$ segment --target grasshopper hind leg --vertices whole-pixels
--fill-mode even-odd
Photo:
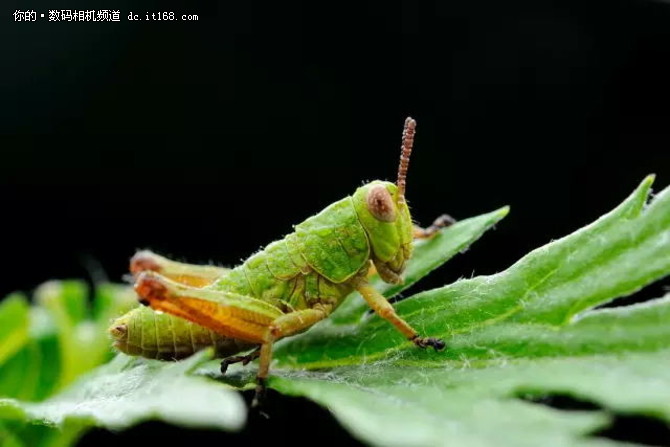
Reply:
[[[221,363],[220,370],[223,375],[225,375],[229,366],[236,363],[242,363],[243,366],[245,366],[260,356],[260,345],[253,351],[249,355],[237,356],[232,356],[224,358]]]

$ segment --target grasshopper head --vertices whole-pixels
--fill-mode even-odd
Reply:
[[[402,137],[401,154],[396,185],[390,182],[374,181],[358,189],[353,196],[355,206],[359,219],[367,234],[371,247],[371,258],[378,272],[383,280],[390,283],[402,283],[401,275],[404,271],[406,262],[411,257],[413,234],[413,226],[410,213],[405,199],[406,179],[415,133],[416,121],[409,116],[405,121]]]
[[[412,247],[413,229],[410,213],[404,198],[400,199],[398,186],[390,182],[374,181],[357,189],[353,196],[354,204],[359,220],[366,232],[371,246],[371,258],[378,272],[384,281],[392,283],[402,282],[401,275],[404,270],[407,259],[411,256]]]

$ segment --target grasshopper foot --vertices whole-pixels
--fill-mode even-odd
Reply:
[[[260,348],[258,348],[250,354],[243,356],[234,356],[228,357],[222,360],[220,369],[222,374],[225,374],[228,368],[231,364],[240,363],[245,366],[252,361],[260,356]]]
[[[436,218],[432,225],[441,228],[447,227],[452,225],[456,223],[457,221],[456,219],[451,216],[447,214],[443,214]]]
[[[435,349],[435,351],[439,351],[445,348],[446,344],[442,339],[431,337],[422,337],[416,336],[410,340],[416,345],[421,348],[425,348],[429,346]]]

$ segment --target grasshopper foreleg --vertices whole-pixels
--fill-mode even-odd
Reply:
[[[438,338],[430,337],[421,337],[405,320],[398,316],[393,307],[386,298],[367,282],[363,282],[355,288],[363,297],[368,304],[378,315],[391,323],[404,335],[417,346],[423,348],[430,346],[439,351],[445,347],[444,341]]]
[[[425,229],[416,225],[414,227],[414,231],[413,235],[415,239],[427,239],[432,237],[441,229],[452,225],[457,222],[455,219],[447,214],[443,214],[435,219],[431,225]]]

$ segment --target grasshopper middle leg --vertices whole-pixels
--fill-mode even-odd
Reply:
[[[254,360],[260,356],[260,346],[247,355],[241,356],[234,356],[228,357],[223,359],[221,363],[220,370],[222,374],[225,374],[228,368],[231,364],[240,363],[245,366],[249,363]]]

